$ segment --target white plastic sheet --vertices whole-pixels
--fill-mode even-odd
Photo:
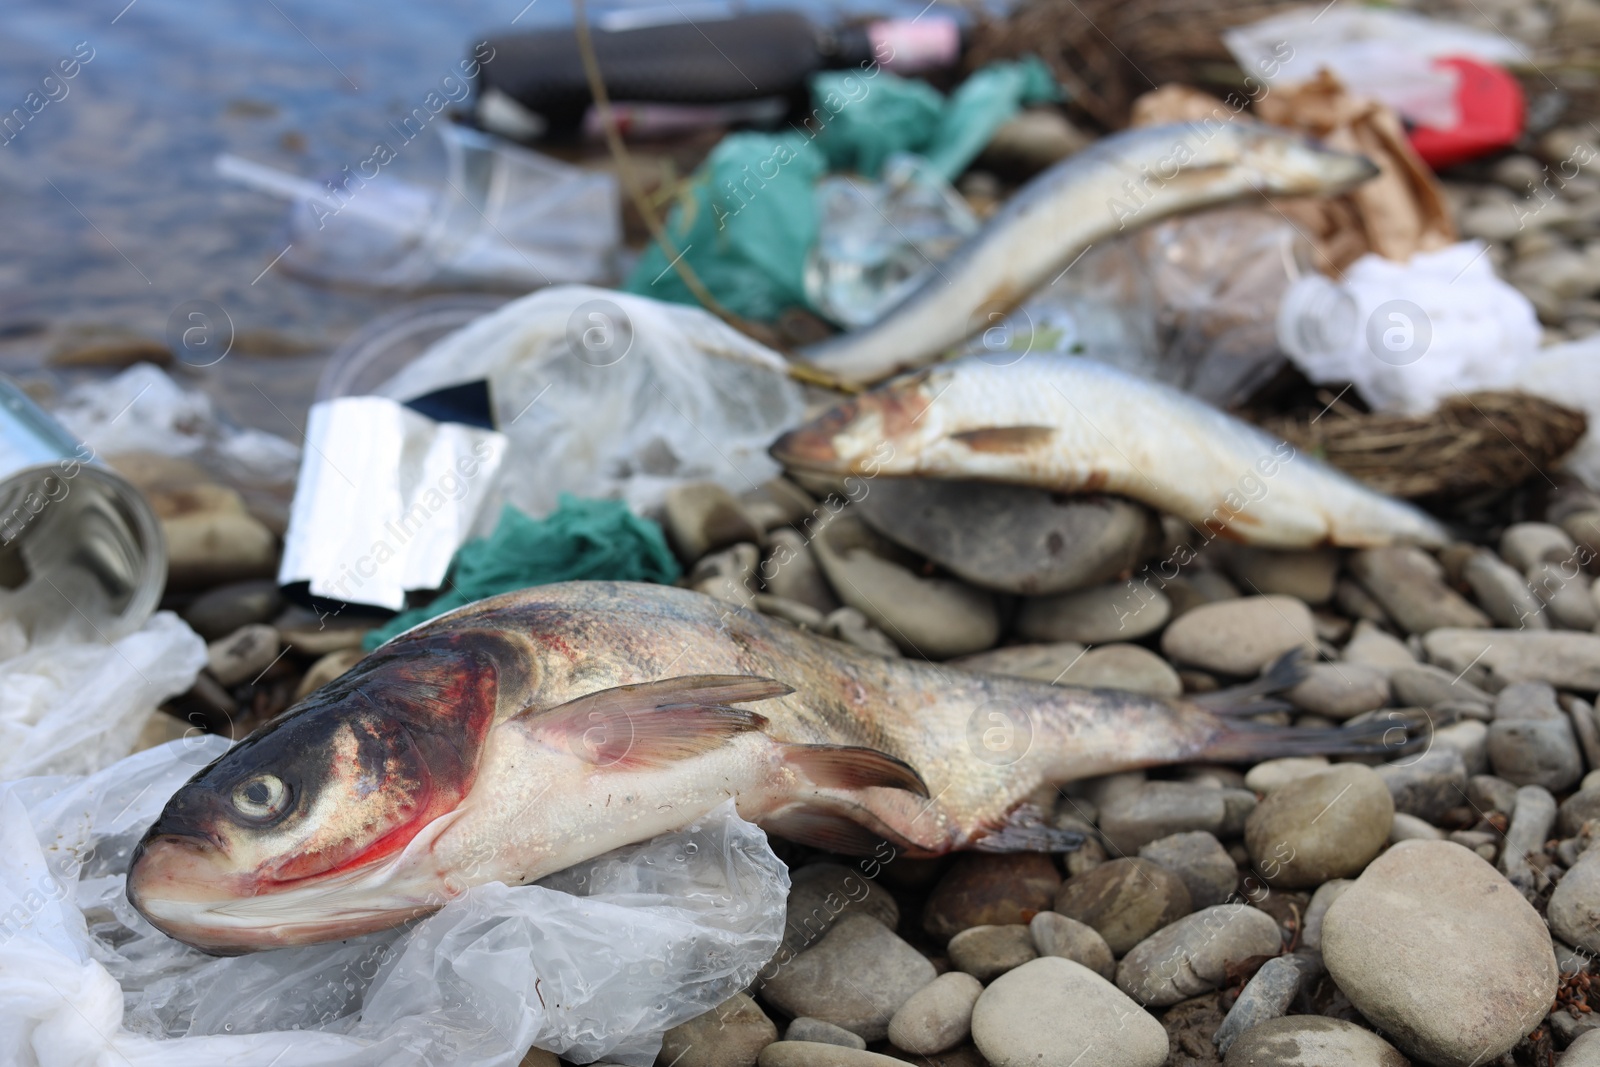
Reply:
[[[206,644],[172,612],[158,612],[140,630],[112,643],[46,643],[25,651],[26,639],[13,619],[0,620],[0,653],[14,653],[0,664],[0,780],[51,774],[85,774],[102,769],[129,753],[146,722],[161,702],[188,690],[206,661]]]
[[[1588,431],[1562,465],[1592,489],[1600,491],[1600,333],[1583,339],[1553,346],[1542,350],[1522,368],[1515,384],[1517,388],[1559,404],[1586,412],[1589,422]]]
[[[532,886],[484,885],[407,928],[337,943],[217,959],[188,948],[151,928],[124,899],[124,876],[132,847],[173,791],[228,746],[218,737],[199,737],[141,752],[89,778],[34,778],[0,787],[0,1062],[21,1067],[214,1067],[360,1067],[465,1064],[512,1067],[535,1042],[580,1063],[600,1059],[648,1067],[665,1029],[705,1012],[748,984],[780,944],[789,876],[759,829],[737,818],[730,802],[684,831],[612,853]]]
[[[563,491],[585,496],[622,498],[640,512],[659,505],[671,484],[710,479],[741,493],[780,473],[765,451],[778,434],[798,422],[805,411],[801,389],[788,376],[783,358],[699,309],[582,285],[550,287],[508,304],[439,341],[375,392],[402,401],[451,385],[487,378],[498,428],[511,440],[502,476],[481,516],[492,527],[505,501],[536,517],[553,512]]]
[[[299,447],[281,437],[259,430],[230,426],[218,417],[211,399],[200,391],[185,388],[157,366],[141,362],[108,379],[84,382],[67,393],[53,413],[71,433],[89,444],[100,458],[141,451],[196,460],[242,486],[287,486],[293,484],[299,460]]]
[[[1369,253],[1354,262],[1339,283],[1318,275],[1305,275],[1287,289],[1279,309],[1277,332],[1279,343],[1312,382],[1351,382],[1373,410],[1421,413],[1431,411],[1441,399],[1456,393],[1511,387],[1538,349],[1541,332],[1535,310],[1526,297],[1496,275],[1481,242],[1472,241],[1417,255],[1402,264]]]

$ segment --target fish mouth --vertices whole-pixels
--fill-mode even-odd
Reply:
[[[439,907],[444,900],[430,900],[424,894],[408,894],[393,880],[394,863],[384,863],[284,887],[223,870],[223,855],[201,838],[165,833],[148,839],[137,848],[125,887],[129,901],[157,930],[210,954],[222,956],[344,939],[395,926]]]

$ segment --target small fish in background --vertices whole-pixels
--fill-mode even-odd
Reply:
[[[1061,354],[1030,354],[1004,366],[973,356],[907,375],[846,401],[777,440],[770,453],[791,469],[823,473],[990,481],[1064,492],[1106,492],[1129,496],[1235,542],[1279,548],[1380,546],[1401,542],[1437,548],[1449,539],[1443,526],[1416,507],[1374,491],[1312,456],[1183,392],[1093,361]]]
[[[875,324],[802,349],[801,359],[847,383],[870,386],[900,372],[927,365],[964,340],[991,327],[1095,243],[1171,216],[1261,196],[1330,196],[1342,193],[1377,175],[1379,169],[1365,157],[1328,149],[1288,131],[1244,119],[1141,127],[1111,135],[1036,176],[973,236]]]
[[[843,853],[870,854],[885,840],[909,856],[959,851],[1071,850],[1082,835],[1053,828],[1025,799],[1039,785],[1184,760],[1253,761],[1274,756],[1374,751],[1392,722],[1324,730],[1278,728],[1231,720],[1216,705],[1105,690],[1074,689],[871,654],[675,587],[570,581],[474,602],[404,633],[224,754],[176,792],[136,850],[127,881],[127,897],[151,923],[176,938],[217,955],[341,939],[401,924],[484,882],[526,883],[617,848],[686,826],[731,797],[741,816],[782,837]],[[1299,681],[1300,669],[1288,662],[1228,696],[1247,714],[1266,709],[1246,699]]]

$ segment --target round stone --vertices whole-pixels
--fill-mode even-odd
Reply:
[[[1189,913],[1192,904],[1187,888],[1179,876],[1147,860],[1119,857],[1064,882],[1055,897],[1054,911],[1088,925],[1103,937],[1114,954],[1121,955],[1153,933]]]
[[[952,937],[947,948],[952,966],[982,981],[988,981],[1038,956],[1028,926],[1018,924],[973,926]]]
[[[1036,853],[984,854],[971,853],[958,856],[931,892],[926,903],[923,918],[924,930],[942,944],[961,931],[974,926],[1023,923],[1037,912],[1049,910],[1062,879],[1048,856]]]
[[[1292,648],[1305,648],[1316,654],[1315,627],[1311,612],[1304,602],[1284,595],[1246,597],[1202,605],[1176,619],[1162,634],[1161,649],[1171,661],[1231,675],[1253,675]]]
[[[1495,1061],[1542,1021],[1556,995],[1558,971],[1548,927],[1519,891],[1494,868],[1466,848],[1448,841],[1407,841],[1393,846],[1330,906],[1323,922],[1322,950],[1330,975],[1356,1008],[1410,1056],[1443,1067],[1461,1067]]]
[[[1141,1003],[1164,1007],[1221,987],[1228,978],[1227,965],[1256,956],[1276,956],[1282,949],[1282,936],[1274,917],[1248,904],[1222,904],[1191,914],[1164,928],[1137,944],[1118,964],[1117,987]]]
[[[1409,1067],[1409,1061],[1378,1035],[1346,1020],[1314,1015],[1296,1015],[1271,1020],[1247,1030],[1231,1046],[1224,1062],[1227,1067],[1381,1067]]]
[[[1109,946],[1098,932],[1086,924],[1052,911],[1037,913],[1029,924],[1029,929],[1040,956],[1058,956],[1072,960],[1094,971],[1109,980],[1115,976],[1115,959]]]
[[[996,979],[977,1000],[972,1017],[973,1041],[991,1067],[1081,1067],[1090,1054],[1098,1067],[1162,1067],[1168,1056],[1168,1038],[1163,1026],[1136,1003],[1096,973],[1069,960],[1055,956],[1036,959]]]
[[[913,995],[896,1013],[889,1023],[888,1036],[891,1043],[904,1051],[924,1055],[940,1053],[964,1042],[970,1034],[973,1008],[983,990],[983,984],[969,973],[953,971],[942,975]]]
[[[1329,880],[1357,875],[1387,843],[1395,811],[1392,796],[1382,777],[1361,764],[1340,764],[1320,773],[1287,782],[1268,794],[1245,821],[1245,841],[1256,872],[1275,888],[1311,888]]]

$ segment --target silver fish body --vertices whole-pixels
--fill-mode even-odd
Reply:
[[[389,642],[348,673],[243,741],[181,788],[140,843],[128,876],[128,897],[155,926],[219,954],[337,939],[404,922],[483,882],[524,883],[632,842],[687,825],[725,800],[776,834],[839,851],[870,853],[884,840],[911,854],[936,855],[956,849],[1063,849],[1080,839],[1053,828],[1022,801],[1041,784],[1186,759],[1234,760],[1350,748],[1354,732],[1275,730],[1234,723],[1194,703],[1109,691],[1070,689],[869,654],[683,589],[623,583],[571,582],[490,598],[438,617]]]
[[[801,358],[845,382],[870,385],[901,371],[924,366],[961,341],[991,327],[1095,243],[1170,216],[1259,196],[1335,195],[1377,174],[1377,168],[1364,157],[1325,149],[1287,131],[1238,119],[1145,127],[1114,134],[1040,174],[876,324],[801,350]]]
[[[779,439],[771,453],[789,467],[828,473],[993,481],[1065,492],[1109,492],[1133,498],[1188,521],[1208,534],[1250,544],[1282,548],[1319,546],[1371,547],[1400,542],[1436,547],[1448,539],[1447,531],[1424,511],[1364,486],[1337,469],[1183,392],[1094,361],[1060,354],[1032,354],[1005,365],[972,356],[905,376],[854,398]]]

